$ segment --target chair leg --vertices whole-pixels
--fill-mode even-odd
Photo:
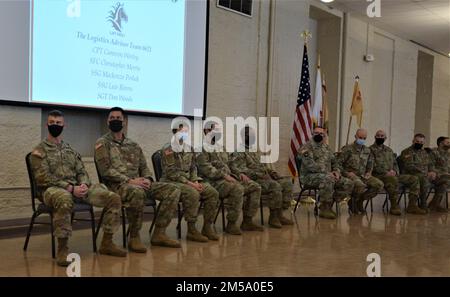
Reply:
[[[149,231],[150,238],[153,231],[156,221],[156,217],[158,216],[161,204],[160,202],[157,207],[153,206],[154,211],[154,215]]]
[[[371,213],[373,213],[373,199],[370,199],[370,203]]]
[[[55,258],[56,253],[55,242],[54,230],[53,219],[53,215],[51,212],[50,216],[50,220],[51,238],[51,242],[52,254],[52,258]]]
[[[182,215],[183,217],[182,211],[180,205],[181,204],[178,204],[177,209],[178,221],[176,229],[177,229],[177,233],[178,239],[181,239],[181,225]]]
[[[221,198],[219,207],[216,213],[215,219],[214,220],[214,224],[216,223],[217,219],[222,208],[223,206],[224,208],[224,200],[222,199]]]
[[[303,193],[304,193],[305,190],[301,190],[296,200],[296,204],[294,208],[294,214],[296,213],[299,203]]]
[[[121,208],[122,218],[122,224],[123,240],[123,248],[126,248],[127,244],[127,238],[126,227],[126,223],[125,208],[123,207]]]
[[[24,245],[23,250],[26,251],[28,246],[29,240],[34,224],[35,219],[37,216],[36,217],[36,212],[34,212],[31,218],[30,224],[28,229],[26,239]]]
[[[384,212],[385,211],[387,207],[388,199],[387,194],[386,197],[382,206],[382,211]]]
[[[97,241],[98,235],[100,231],[101,226],[103,222],[104,216],[106,209],[103,209],[103,210],[99,219],[99,220],[96,230],[95,237],[95,241]]]
[[[260,202],[260,215],[261,225],[264,226],[264,217],[263,202],[262,197],[261,195]]]
[[[224,231],[225,229],[225,206],[223,201],[221,210],[222,214],[222,225]]]
[[[93,250],[95,254],[97,252],[96,235],[95,219],[95,215],[92,206],[89,212],[90,212],[91,220],[92,238]]]

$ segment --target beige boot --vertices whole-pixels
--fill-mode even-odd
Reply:
[[[155,227],[151,240],[151,244],[157,246],[161,246],[175,248],[180,248],[181,246],[180,242],[176,240],[174,240],[170,238],[165,234],[165,230],[166,228],[159,227]]]
[[[205,236],[204,236],[197,230],[194,222],[190,222],[189,224],[188,222],[188,229],[186,239],[191,241],[200,242],[208,242],[208,238]]]
[[[56,261],[58,266],[67,267],[72,262],[67,261],[68,251],[68,238],[58,238],[58,245],[57,250]]]
[[[332,220],[336,219],[336,214],[331,210],[331,206],[330,203],[326,202],[322,202],[320,205],[319,212],[319,217]]]
[[[241,235],[242,233],[240,229],[237,225],[236,222],[231,222],[229,220],[225,229],[225,232],[232,235]]]
[[[128,249],[133,252],[140,253],[146,253],[147,251],[147,249],[143,244],[140,238],[139,234],[132,234],[128,243]]]
[[[127,254],[127,252],[115,245],[112,240],[113,234],[111,233],[104,233],[99,251],[100,254],[109,255],[117,257],[125,257]]]
[[[216,241],[219,240],[219,237],[213,229],[212,226],[212,224],[210,223],[205,222],[202,229],[202,235],[207,237],[210,240]]]
[[[417,205],[417,199],[419,199],[415,196],[410,194],[409,197],[409,201],[408,206],[406,212],[408,213],[415,214],[419,214],[423,215],[427,214],[427,210],[420,208]]]
[[[278,211],[280,211],[277,209],[270,209],[270,213],[269,220],[268,222],[270,227],[277,228],[277,229],[282,228],[282,225],[279,219]]]
[[[248,216],[244,216],[243,221],[241,225],[241,230],[246,231],[264,231],[264,227],[253,223],[252,217]]]
[[[391,204],[390,213],[392,215],[397,215],[397,216],[401,215],[401,211],[400,208],[397,203],[397,199],[396,197],[392,199],[390,199]]]
[[[279,220],[282,225],[294,225],[294,222],[290,219],[283,216],[283,209],[278,209],[278,216]]]

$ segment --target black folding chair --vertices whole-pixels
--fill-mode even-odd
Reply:
[[[320,202],[320,197],[317,193],[319,189],[314,187],[308,187],[302,184],[300,177],[300,176],[302,161],[301,155],[297,154],[295,157],[296,167],[298,175],[298,180],[300,188],[300,192],[297,198],[296,199],[296,204],[294,210],[294,214],[295,214],[301,199],[304,195],[304,194],[307,190],[308,192],[307,196],[311,196],[311,192],[312,193],[315,201],[314,214],[316,217],[318,214],[318,205]],[[336,209],[338,213],[338,205],[336,202]]]
[[[55,241],[53,219],[53,209],[42,202],[40,200],[38,205],[36,207],[36,203],[35,199],[39,199],[37,187],[31,165],[31,153],[28,153],[25,158],[26,165],[30,184],[31,202],[33,213],[27,233],[23,249],[25,252],[27,249],[32,230],[35,224],[46,225],[50,226],[51,237],[52,257],[55,258]],[[85,212],[89,212],[90,218],[88,219],[78,218],[77,221],[86,221],[91,222],[92,237],[93,247],[93,251],[97,253],[95,223],[95,218],[93,209],[92,205],[76,200],[75,199],[72,211],[71,219],[72,223],[77,213]],[[50,218],[50,222],[37,222],[35,221],[41,214],[48,214]]]

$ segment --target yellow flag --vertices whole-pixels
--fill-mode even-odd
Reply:
[[[362,96],[359,85],[359,83],[358,78],[355,82],[353,95],[351,109],[350,109],[352,117],[354,115],[358,116],[357,117],[357,123],[359,127],[361,127],[363,111],[363,107]]]

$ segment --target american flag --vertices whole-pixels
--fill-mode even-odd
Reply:
[[[293,127],[293,132],[291,137],[289,161],[288,165],[292,176],[296,176],[296,165],[295,158],[301,146],[311,139],[312,122],[311,115],[311,103],[310,80],[308,56],[306,43],[304,47],[301,76],[297,102],[296,111]]]

